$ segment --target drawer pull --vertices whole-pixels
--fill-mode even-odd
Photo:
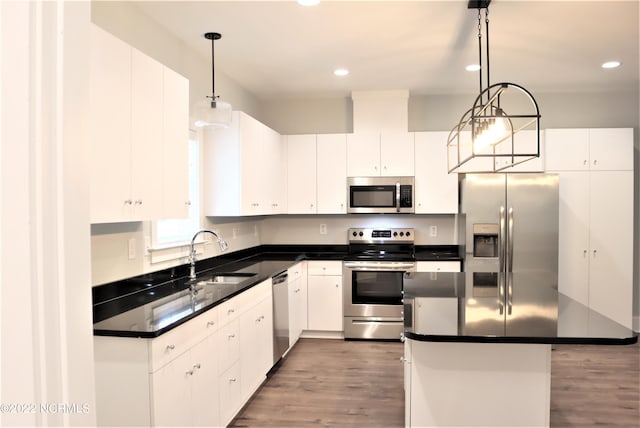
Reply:
[[[228,314],[231,314],[235,312],[235,309],[229,309],[228,312]]]
[[[229,383],[233,383],[237,381],[237,379],[235,378],[230,378],[229,381]]]
[[[230,340],[234,338],[235,338],[235,334],[231,334],[229,335],[228,336],[228,340]]]
[[[208,327],[215,325],[215,322],[213,321],[208,321],[206,325]]]
[[[199,369],[201,368],[201,364],[199,363],[197,363],[193,365],[193,369]]]
[[[194,372],[193,370],[187,370],[185,373],[185,375],[190,376],[191,376],[195,373]]]
[[[171,344],[169,345],[167,345],[166,348],[167,351],[170,351],[175,349],[175,345]]]

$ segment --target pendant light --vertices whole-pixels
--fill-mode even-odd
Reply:
[[[219,96],[215,95],[215,77],[214,54],[214,41],[221,39],[221,33],[209,32],[204,35],[205,39],[211,40],[212,74],[212,95],[205,97],[211,100],[204,100],[198,103],[196,110],[196,117],[195,126],[200,127],[220,127],[224,128],[228,127],[231,122],[232,116],[232,109],[230,104],[219,100]]]
[[[532,94],[522,86],[509,82],[490,84],[489,36],[489,14],[488,7],[491,0],[469,0],[467,9],[478,9],[478,44],[480,92],[470,109],[465,112],[458,123],[451,131],[447,142],[448,172],[492,172],[501,171],[540,156],[540,112],[536,101]],[[485,37],[486,67],[482,63],[482,29],[481,12],[484,8],[486,39]],[[486,87],[483,87],[483,72],[486,68]]]

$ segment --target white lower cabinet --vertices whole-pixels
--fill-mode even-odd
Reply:
[[[96,384],[97,421],[99,426],[226,426],[261,384],[272,365],[273,350],[272,285],[268,279],[239,295],[172,330],[154,339],[95,336],[94,341]]]
[[[308,325],[307,318],[308,318],[307,303],[308,294],[306,262],[301,262],[288,269],[288,278],[289,298],[288,302],[289,310],[289,349],[297,342],[303,331],[308,329]]]
[[[261,301],[242,315],[240,319],[240,350],[241,388],[242,397],[248,399],[262,383],[273,364],[273,307],[271,293]]]
[[[342,261],[309,261],[307,266],[308,270],[308,330],[320,331],[343,332],[343,302],[342,279]]]
[[[212,386],[216,385],[218,378],[216,335],[211,335],[185,353],[151,375],[152,399],[152,425],[157,426],[215,426],[220,422],[218,399],[218,389]]]
[[[217,425],[225,426],[231,421],[242,403],[240,371],[240,363],[237,362],[221,374],[218,379],[218,385],[220,412],[220,423]]]

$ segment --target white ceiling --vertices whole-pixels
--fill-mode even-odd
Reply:
[[[173,33],[210,63],[211,42],[203,38],[203,33],[214,31],[222,34],[222,39],[215,42],[215,67],[257,96],[279,98],[330,96],[347,96],[354,90],[408,89],[414,94],[472,93],[479,90],[478,74],[465,71],[464,66],[478,61],[477,10],[467,8],[467,1],[323,1],[316,7],[302,7],[295,0],[279,1],[145,1],[137,3],[139,9]],[[596,90],[637,90],[639,77],[638,0],[618,1],[546,1],[494,0],[489,9],[490,28],[491,82],[507,81],[523,85],[533,93]],[[599,65],[613,58],[624,63],[618,69],[604,70]],[[350,74],[339,79],[331,73],[337,66],[349,68]]]

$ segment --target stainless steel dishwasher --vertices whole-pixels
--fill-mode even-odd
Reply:
[[[273,342],[274,356],[273,361],[274,365],[280,360],[289,347],[289,317],[288,298],[288,272],[286,271],[272,278],[273,290],[273,323],[274,329]]]

